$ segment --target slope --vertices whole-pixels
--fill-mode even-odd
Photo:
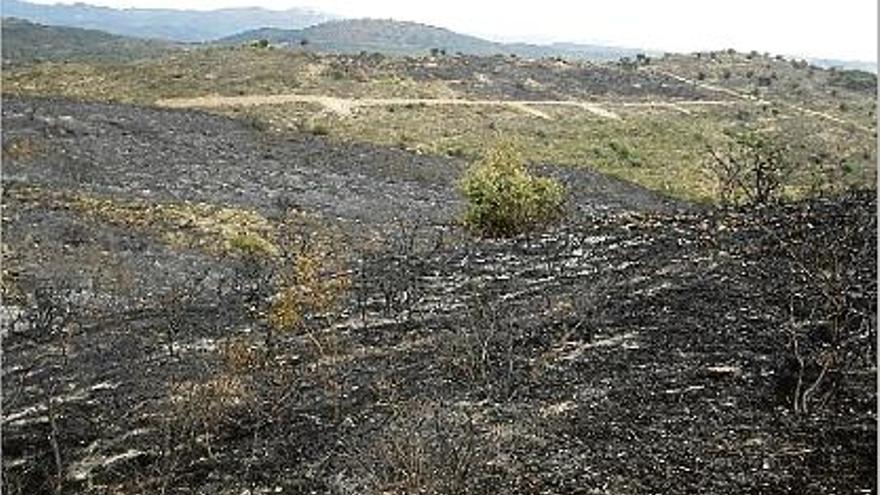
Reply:
[[[42,25],[15,18],[3,18],[2,23],[2,53],[3,65],[16,65],[42,61],[85,61],[118,62],[163,56],[179,47],[173,43],[159,40],[148,40],[119,36],[96,30]]]

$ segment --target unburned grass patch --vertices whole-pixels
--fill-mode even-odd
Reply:
[[[6,192],[17,200],[29,202],[41,202],[50,207],[71,209],[88,218],[145,232],[174,247],[201,250],[213,255],[225,255],[252,252],[271,256],[278,255],[278,250],[273,241],[274,229],[267,219],[253,211],[192,202],[168,203],[152,203],[137,199],[124,200],[81,193],[51,191],[39,187],[11,187]]]
[[[671,111],[659,112],[617,120],[600,117],[579,109],[563,108],[540,108],[551,116],[551,120],[541,119],[504,107],[426,106],[409,108],[399,107],[392,113],[383,108],[361,108],[352,117],[338,118],[325,116],[332,137],[398,147],[418,153],[446,155],[474,159],[487,152],[487,143],[494,143],[499,135],[510,137],[520,143],[526,163],[549,163],[566,166],[591,168],[675,197],[703,201],[711,199],[711,184],[701,171],[702,143],[706,136],[720,134],[721,129],[710,116],[683,117]]]

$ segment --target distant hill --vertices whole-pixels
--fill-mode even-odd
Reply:
[[[857,61],[850,61],[831,59],[820,59],[812,58],[807,60],[816,66],[828,69],[832,68],[862,71],[877,74],[878,70],[878,66],[877,62]]]
[[[636,49],[572,44],[541,45],[521,43],[499,43],[468,35],[457,33],[447,29],[413,22],[375,19],[351,19],[330,21],[302,29],[285,29],[265,28],[248,31],[220,39],[219,42],[228,44],[243,43],[264,39],[275,45],[289,46],[302,45],[317,51],[340,53],[377,52],[395,55],[425,55],[434,50],[442,50],[449,54],[460,53],[474,55],[514,54],[519,56],[535,58],[560,56],[566,58],[600,60],[609,60],[648,52]]]
[[[54,26],[46,26],[15,18],[2,18],[2,58],[4,66],[40,61],[123,61],[154,57],[163,55],[178,47],[173,42],[140,39],[120,36],[96,30]]]
[[[242,8],[205,11],[161,9],[115,9],[88,5],[83,3],[46,5],[34,4],[17,0],[0,0],[0,10],[4,17],[16,17],[44,24],[102,30],[113,34],[145,38],[157,38],[185,42],[206,41],[224,37],[247,30],[265,27],[297,29],[329,20],[334,16],[307,9],[296,8],[282,11],[276,11],[259,8]]]
[[[305,40],[311,48],[321,51],[347,53],[364,51],[403,55],[426,54],[433,48],[444,49],[448,52],[460,51],[471,54],[488,55],[502,52],[502,45],[471,36],[462,35],[446,29],[409,22],[369,19],[331,21],[303,29],[260,29],[245,32],[218,40],[223,43],[239,43],[262,39],[277,45],[296,45]]]

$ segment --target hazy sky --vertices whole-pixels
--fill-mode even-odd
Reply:
[[[117,7],[146,7],[208,9],[237,6],[259,6],[275,9],[305,6],[347,17],[374,17],[418,21],[501,41],[523,40],[536,42],[565,41],[608,44],[671,51],[690,51],[733,47],[741,51],[755,50],[790,55],[877,61],[877,0],[728,0],[723,2],[703,0],[605,0],[583,1],[546,0],[525,2],[505,1],[435,0],[428,2],[408,0],[149,0],[82,0],[88,3]],[[55,0],[32,0],[41,3],[55,3]]]

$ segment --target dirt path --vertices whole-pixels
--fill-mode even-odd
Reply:
[[[563,106],[581,109],[598,116],[609,119],[619,120],[620,116],[608,107],[612,106],[629,107],[665,108],[689,115],[691,113],[683,106],[714,105],[730,105],[736,103],[729,101],[704,101],[700,100],[673,102],[647,102],[597,103],[567,100],[474,100],[439,98],[343,98],[324,95],[279,94],[274,95],[222,96],[207,96],[191,98],[172,98],[155,101],[158,106],[173,108],[218,108],[240,106],[274,105],[292,103],[311,103],[321,105],[327,110],[342,116],[349,115],[359,108],[377,106],[427,105],[438,106],[444,105],[455,106],[503,106],[534,117],[550,120],[551,116],[534,107]]]
[[[774,104],[805,115],[821,118],[840,125],[850,127],[871,134],[876,131],[872,128],[831,115],[827,113],[807,108],[797,105],[785,102],[768,100],[727,88],[697,81],[680,76],[667,71],[654,71],[657,73],[686,84],[690,84],[706,90],[724,94],[730,96],[743,100],[749,101],[759,105],[765,105]]]

